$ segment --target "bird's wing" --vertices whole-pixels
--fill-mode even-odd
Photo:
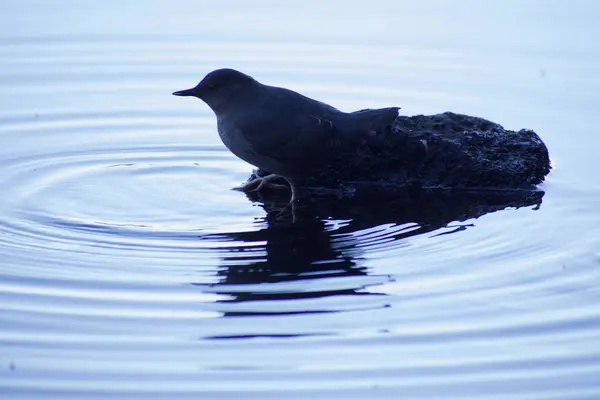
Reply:
[[[285,159],[306,158],[308,152],[321,151],[328,147],[335,146],[339,143],[338,131],[333,121],[326,117],[315,115],[293,115],[286,118],[280,118],[278,124],[271,121],[261,123],[256,121],[241,128],[248,141],[252,145],[252,149],[256,154],[267,155],[273,158],[285,160]]]

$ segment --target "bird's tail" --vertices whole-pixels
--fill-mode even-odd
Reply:
[[[362,129],[379,131],[392,124],[398,115],[399,107],[388,107],[390,108],[374,109],[366,109],[353,112],[349,114],[349,120],[354,129]]]

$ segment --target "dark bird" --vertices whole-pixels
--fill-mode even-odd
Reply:
[[[304,180],[319,177],[327,177],[332,172],[352,163],[358,157],[357,150],[369,138],[379,134],[392,124],[398,115],[398,107],[363,110],[347,113],[288,89],[263,84],[248,75],[232,69],[221,69],[211,72],[194,88],[173,92],[178,96],[192,96],[202,99],[216,114],[219,136],[230,151],[238,157],[255,166],[272,173],[268,176],[256,179],[243,186],[244,190],[257,190],[274,183],[278,175],[284,178],[290,183],[292,194],[292,203],[298,200]]]

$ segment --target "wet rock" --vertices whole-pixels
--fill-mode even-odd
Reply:
[[[406,187],[366,185],[349,195],[332,190],[321,190],[306,198],[300,207],[295,208],[295,216],[287,205],[288,199],[274,196],[262,196],[257,193],[248,193],[249,200],[259,203],[267,214],[265,218],[272,226],[287,226],[290,221],[319,221],[327,219],[352,221],[353,226],[357,229],[367,229],[373,226],[392,222],[396,224],[418,223],[421,227],[415,234],[426,232],[440,228],[454,221],[465,221],[510,208],[531,207],[535,209],[541,208],[544,192],[540,190],[507,190],[464,188],[458,189],[443,189],[437,188],[425,189],[414,186]]]
[[[423,188],[487,188],[514,189],[531,188],[542,182],[551,169],[547,147],[533,130],[522,129],[518,131],[506,130],[500,125],[481,118],[448,112],[434,115],[399,116],[387,130],[362,138],[362,142],[332,157],[330,171],[325,175],[313,177],[304,182],[307,187],[333,188],[354,191],[366,186],[394,186],[398,187],[415,186]],[[254,173],[261,176],[268,172],[259,170]]]

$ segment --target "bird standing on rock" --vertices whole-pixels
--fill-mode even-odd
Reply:
[[[240,188],[246,191],[259,190],[267,186],[273,186],[275,178],[280,175],[290,183],[292,205],[300,199],[303,180],[317,176],[326,176],[335,168],[344,168],[338,160],[357,158],[355,154],[360,145],[366,138],[380,133],[394,122],[398,114],[399,107],[364,110],[346,113],[322,102],[309,98],[291,90],[262,84],[250,76],[233,69],[219,69],[211,72],[194,88],[173,92],[178,96],[193,96],[201,99],[212,109],[216,116],[219,136],[231,152],[248,163],[272,173],[265,177],[257,178]]]

